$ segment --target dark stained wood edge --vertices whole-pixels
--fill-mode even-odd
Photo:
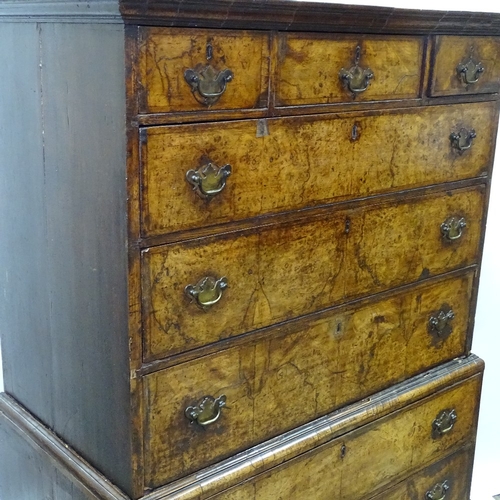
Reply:
[[[477,273],[478,265],[472,265],[415,282],[406,284],[377,293],[342,302],[318,311],[248,332],[171,356],[146,362],[137,372],[137,376],[144,376],[166,368],[194,360],[214,353],[218,353],[238,346],[255,344],[267,337],[278,338],[287,336],[307,328],[309,324],[320,320],[334,314],[339,314],[346,310],[356,307],[363,307],[369,304],[388,299],[399,294],[411,292],[435,285],[447,280],[464,276],[469,273]],[[462,355],[468,355],[470,350],[471,331],[467,331],[466,345],[464,345]]]
[[[381,7],[358,6],[279,0],[163,0],[106,0],[87,2],[76,0],[2,0],[0,10],[0,22],[125,22],[129,24],[159,25],[177,27],[191,27],[257,29],[272,29],[284,31],[295,31],[396,34],[500,35],[500,14],[450,11],[430,11]]]
[[[130,248],[128,254],[128,295],[129,317],[128,324],[130,367],[130,398],[132,420],[131,453],[133,476],[132,493],[134,497],[140,497],[144,492],[144,454],[143,431],[144,413],[143,382],[142,378],[136,376],[136,369],[142,365],[142,308],[140,258],[140,251],[136,248]],[[137,74],[138,68],[138,44],[139,30],[137,26],[125,26],[126,100],[127,126],[127,185],[128,199],[127,208],[128,240],[133,241],[140,236],[140,168],[139,129],[137,125],[132,123],[133,117],[137,115],[139,104],[137,88],[138,84]]]
[[[373,110],[386,110],[426,106],[441,105],[464,104],[498,100],[499,94],[473,94],[437,97],[423,97],[415,99],[351,102],[297,106],[274,107],[272,102],[268,109],[256,110],[210,110],[199,112],[186,112],[139,114],[133,119],[133,124],[143,126],[153,126],[173,124],[190,124],[206,122],[217,120],[218,121],[263,118],[271,118],[304,115],[310,115],[334,113],[355,113]]]
[[[271,29],[286,31],[303,31],[359,33],[410,34],[500,35],[500,14],[441,11],[430,11],[374,7],[277,0],[213,0],[209,2],[204,0],[121,0],[120,5],[123,18],[127,23],[141,23],[153,25],[222,28]]]
[[[37,420],[11,397],[4,393],[0,393],[0,413],[30,445],[45,453],[56,465],[61,472],[71,480],[77,482],[87,490],[97,500],[129,500],[129,498],[60,439]]]
[[[490,178],[485,176],[429,186],[420,187],[401,191],[395,191],[354,199],[339,200],[333,203],[303,208],[297,210],[268,214],[232,222],[219,224],[143,238],[134,241],[130,240],[131,247],[145,249],[162,245],[194,240],[201,238],[216,237],[254,229],[300,221],[324,216],[333,211],[348,210],[367,206],[371,206],[398,201],[404,201],[436,193],[489,184]]]
[[[207,498],[218,492],[240,483],[266,470],[270,469],[352,430],[435,394],[439,391],[448,391],[461,382],[472,377],[482,377],[484,362],[474,355],[456,359],[360,401],[261,444],[209,468],[199,471],[169,485],[160,488],[145,496],[142,500],[199,500]]]

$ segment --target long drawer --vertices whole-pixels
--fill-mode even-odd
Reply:
[[[402,482],[379,495],[375,496],[372,500],[465,500],[469,499],[474,452],[474,448],[472,444],[438,462],[431,465]]]
[[[373,421],[373,416],[406,397],[405,393],[414,390],[416,386],[412,380],[393,389],[382,397],[373,396],[373,405],[369,400],[359,403],[364,420],[359,420],[358,412],[346,410],[337,417],[323,417],[332,424],[318,424],[323,430],[316,435],[317,447],[259,475],[217,498],[236,500],[279,498],[285,500],[296,498],[359,500],[369,495],[374,495],[425,466],[442,458],[473,440],[476,426],[481,377],[477,375],[453,386],[454,372],[460,372],[459,364],[452,362],[453,369],[440,378],[448,380],[449,388]],[[154,421],[157,425],[151,439],[151,427],[146,428],[146,484],[152,487],[160,485],[195,468],[189,460],[194,455],[186,453],[176,464],[175,471],[170,466],[171,455],[163,444],[167,431],[159,425],[157,416]],[[254,473],[276,453],[297,452],[309,431],[299,429],[294,432],[295,440],[293,445],[286,434],[273,445],[264,446],[254,467]],[[207,446],[211,439],[225,439],[228,446],[232,444],[232,436],[227,434],[227,429],[222,427],[214,432],[201,430],[182,441],[182,449],[187,453],[198,438],[206,440]],[[433,377],[432,371],[419,377],[417,385],[427,384],[434,387],[441,381]],[[355,429],[329,440],[327,436],[337,425],[347,430],[351,424]],[[241,461],[252,463],[251,450],[242,454]],[[241,462],[241,470],[251,474],[252,467]],[[226,474],[225,465],[217,468],[221,478]],[[253,408],[256,413],[266,411],[266,406]],[[239,464],[237,455],[233,460],[236,473]],[[199,473],[200,480],[209,486],[208,481],[203,481],[203,473]],[[240,412],[236,406],[226,412]],[[227,470],[227,480],[231,478],[231,471]],[[206,494],[195,498],[206,498]],[[426,394],[433,394],[430,388]],[[304,405],[310,402],[306,397]]]
[[[183,351],[329,307],[353,298],[371,294],[476,263],[478,258],[483,214],[484,186],[477,187],[385,204],[340,211],[330,211],[318,217],[278,226],[272,226],[147,249],[143,253],[143,320],[145,340],[145,359],[153,359]]]
[[[343,116],[325,115],[263,120],[252,120],[207,124],[155,127],[144,129],[141,153],[142,173],[142,236],[156,236],[165,233],[249,218],[268,213],[277,213],[349,199],[486,175],[491,167],[497,116],[497,105],[493,102],[466,105],[442,106]]]
[[[272,329],[265,337],[148,375],[145,379],[148,445],[146,454],[153,463],[161,463],[162,471],[170,478],[198,468],[319,417],[328,412],[408,378],[430,367],[466,354],[466,337],[474,272],[415,287],[409,291],[398,292],[383,300],[335,309],[322,317],[298,322],[287,329]],[[225,402],[225,406],[213,405],[208,417],[217,419],[207,426],[191,425],[185,413],[186,408],[197,407],[208,396],[210,401]]]

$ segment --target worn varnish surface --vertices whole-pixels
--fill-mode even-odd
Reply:
[[[212,238],[202,238],[190,242],[156,247],[143,252],[143,298],[146,358],[155,358],[189,349],[330,306],[356,296],[366,295],[477,262],[482,219],[483,189],[478,187],[410,201],[329,213],[323,217]],[[195,284],[205,276],[227,277],[229,285],[220,301],[208,311],[200,310],[184,293],[185,285]],[[445,241],[439,227],[450,216],[466,217],[467,226],[461,239],[453,242]]]
[[[276,106],[299,105],[353,101],[353,94],[344,87],[339,77],[341,69],[349,70],[355,66],[356,48],[360,48],[359,67],[363,69],[370,68],[374,76],[366,91],[356,94],[356,100],[367,101],[371,100],[415,98],[420,94],[424,38],[398,37],[351,36],[347,37],[299,35],[293,34],[279,34],[278,64],[276,81]]]
[[[327,317],[310,321],[296,327],[293,333],[285,336],[277,329],[258,342],[236,347],[152,374],[145,378],[148,414],[146,460],[152,475],[158,466],[169,479],[174,478],[283,432],[414,375],[426,368],[465,354],[465,344],[473,274],[469,274],[418,288],[409,293],[399,293],[388,299],[361,307],[351,307],[334,311]],[[217,397],[226,394],[228,409],[224,409],[218,422],[204,430],[190,424],[184,415],[185,408],[196,403],[208,394]],[[455,311],[452,333],[446,338],[439,339],[429,334],[429,317],[437,314],[444,303]],[[173,430],[166,435],[164,429]]]
[[[462,500],[470,498],[470,482],[472,473],[473,459],[474,454],[473,445],[470,445],[446,458],[428,467],[394,487],[373,498],[373,500],[418,500],[427,498],[426,494],[430,491],[438,484],[442,484],[447,481],[449,488],[445,496],[445,500]]]
[[[430,95],[436,96],[498,92],[500,88],[500,37],[470,37],[448,36],[436,36],[434,42],[435,58],[433,68],[430,90]],[[467,63],[471,57],[475,63],[481,63],[484,69],[477,82],[468,85],[461,80],[457,73],[457,66],[461,63]]]
[[[214,497],[218,500],[265,500],[272,498],[283,500],[294,498],[313,498],[317,500],[330,500],[335,497],[344,500],[357,500],[368,498],[387,487],[391,482],[400,480],[429,463],[436,460],[473,439],[477,416],[480,385],[481,378],[475,377],[466,382],[347,434],[266,473],[260,475],[243,484]],[[451,432],[438,439],[433,439],[431,435],[432,422],[441,411],[450,408],[456,409],[458,418]]]
[[[258,108],[267,106],[268,94],[269,39],[266,33],[240,31],[236,32],[211,30],[182,30],[158,28],[141,28],[140,70],[141,100],[139,112],[203,111],[213,109]],[[185,70],[210,65],[218,72],[230,68],[234,76],[219,101],[210,107],[200,104],[193,95],[190,87],[184,78]],[[207,57],[207,45],[211,46],[211,57]]]
[[[296,209],[344,199],[484,175],[491,167],[494,134],[497,119],[496,102],[470,105],[442,106],[344,117],[333,115],[281,119],[240,121],[213,124],[156,127],[145,130],[147,139],[142,146],[142,233],[147,236],[252,217],[262,214]],[[185,178],[187,170],[196,169],[210,162],[220,166],[231,164],[232,172],[223,191],[208,202],[199,196]],[[463,128],[475,129],[477,135],[470,150],[460,153],[451,146],[450,134]]]

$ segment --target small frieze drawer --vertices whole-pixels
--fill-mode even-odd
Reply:
[[[260,32],[213,30],[193,30],[145,27],[140,29],[139,66],[139,111],[143,113],[160,113],[263,108],[267,106],[268,93],[269,53],[269,38],[267,34]]]
[[[422,37],[358,36],[319,35],[288,33],[279,34],[278,47],[276,85],[276,106],[291,106],[324,104],[359,101],[372,101],[415,98],[419,97],[422,75],[424,41]]]
[[[431,96],[441,96],[465,94],[498,93],[500,89],[500,37],[483,37],[437,36],[434,39],[434,53],[430,87],[429,91]]]

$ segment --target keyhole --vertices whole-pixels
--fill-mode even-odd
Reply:
[[[351,141],[354,142],[358,140],[360,136],[360,132],[359,127],[357,123],[355,123],[352,128],[351,133]]]
[[[356,47],[355,54],[355,65],[357,66],[360,60],[361,54],[361,47],[359,45]]]
[[[351,226],[351,221],[349,217],[348,216],[345,220],[345,234],[349,234]]]
[[[206,56],[207,60],[211,60],[213,56],[213,48],[210,42],[208,42],[206,48]]]
[[[344,443],[341,447],[340,454],[340,458],[343,459],[345,457],[346,453],[346,446]]]

